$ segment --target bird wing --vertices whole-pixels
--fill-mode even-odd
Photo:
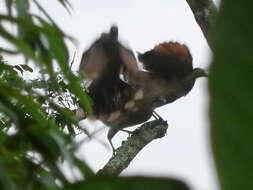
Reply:
[[[115,60],[117,61],[118,56],[118,29],[116,26],[112,26],[109,32],[107,33],[102,33],[100,37],[90,46],[90,48],[83,53],[80,65],[79,70],[84,72],[89,75],[90,78],[94,79],[102,77],[102,76],[110,70],[112,66],[116,66],[118,65],[114,64]]]
[[[88,50],[83,53],[80,65],[79,67],[79,71],[85,72],[88,76],[89,78],[94,79],[99,77],[100,73],[103,73],[106,68],[108,62],[108,58],[100,44],[100,43],[96,42],[98,43],[94,43]]]

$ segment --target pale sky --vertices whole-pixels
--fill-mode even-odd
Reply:
[[[107,31],[112,24],[117,24],[119,28],[119,36],[121,40],[135,51],[142,52],[149,50],[159,43],[166,41],[177,41],[186,44],[189,48],[192,54],[194,67],[201,67],[207,69],[211,59],[211,53],[201,31],[195,21],[190,9],[185,0],[158,0],[154,1],[150,0],[109,0],[105,1],[95,0],[91,1],[79,0],[70,0],[74,9],[70,15],[55,1],[51,1],[39,0],[41,2],[64,31],[77,39],[78,44],[70,45],[71,57],[77,50],[77,56],[74,66],[75,70],[78,66],[82,51],[90,45],[95,38],[99,36],[101,32]],[[171,177],[177,177],[183,180],[196,190],[218,190],[210,147],[208,125],[208,105],[207,80],[200,78],[195,84],[194,88],[187,96],[182,98],[171,104],[164,106],[156,111],[170,124],[166,136],[160,139],[154,141],[143,149],[131,163],[130,166],[120,175],[139,175]],[[109,159],[112,153],[106,138],[107,127],[96,137],[108,145],[108,149],[96,140],[84,144],[78,153],[78,156],[87,161],[95,171],[101,169]],[[119,146],[122,140],[126,139],[127,135],[123,133],[119,133],[113,139],[114,145]],[[85,122],[91,131],[103,126],[102,123],[97,124]],[[78,140],[85,137],[79,136]]]

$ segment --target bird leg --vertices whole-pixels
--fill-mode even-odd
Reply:
[[[116,150],[112,142],[112,139],[108,139],[113,152],[113,156],[117,155],[116,154]],[[128,130],[122,129],[119,130],[127,133],[128,133],[129,136],[133,134],[133,132]]]

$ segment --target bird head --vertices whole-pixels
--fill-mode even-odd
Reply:
[[[200,68],[195,68],[193,71],[192,76],[193,74],[193,78],[196,78],[194,79],[201,77],[208,77],[208,75],[206,71],[204,69]]]

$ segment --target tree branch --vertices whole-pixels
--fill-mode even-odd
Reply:
[[[202,31],[205,37],[209,44],[210,46],[209,36],[210,32],[215,21],[215,18],[218,12],[216,7],[213,2],[213,0],[186,0],[192,11],[194,15],[195,19]]]
[[[143,148],[149,143],[153,141],[155,139],[165,136],[167,128],[168,128],[167,122],[159,120],[149,122],[145,123],[140,127],[136,129],[133,133],[127,140],[122,142],[122,144],[116,151],[116,155],[112,157],[104,167],[104,168],[98,171],[96,175],[107,175],[116,176],[120,174],[125,168],[127,168],[130,163],[138,153]]]

